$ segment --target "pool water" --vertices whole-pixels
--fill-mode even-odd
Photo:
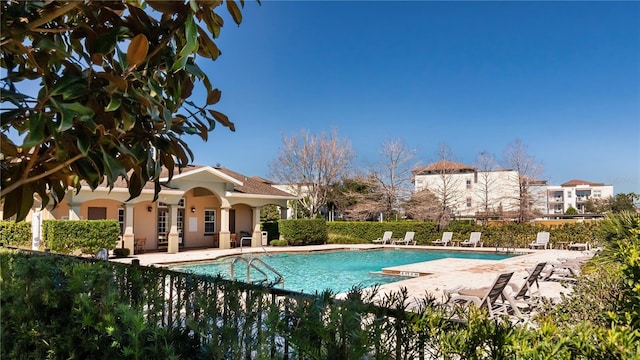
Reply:
[[[379,273],[383,268],[446,258],[462,258],[492,260],[501,260],[514,255],[487,253],[406,250],[397,249],[387,250],[358,250],[303,253],[289,253],[250,255],[264,262],[283,275],[285,289],[313,294],[328,289],[335,293],[347,292],[354,287],[368,288],[377,284],[381,285],[402,280],[404,277],[385,275]],[[173,270],[208,275],[220,275],[224,278],[231,279],[231,264],[234,258],[225,258],[210,263],[191,265],[183,265],[172,267]],[[237,261],[234,267],[234,275],[236,280],[247,281],[246,263]],[[250,274],[252,280],[264,279],[263,275],[253,269]],[[270,276],[268,280],[272,281],[276,278]]]

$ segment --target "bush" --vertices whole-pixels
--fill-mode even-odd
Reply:
[[[322,244],[326,243],[328,237],[327,232],[326,223],[324,219],[296,219],[292,220],[280,220],[279,223],[280,232],[289,245],[301,245]]]
[[[401,221],[399,222],[328,222],[327,227],[329,234],[329,241],[332,243],[371,243],[373,240],[381,237],[385,231],[392,231],[395,238],[403,237],[407,231],[414,231],[417,244],[427,244],[438,237],[435,224],[430,222]]]
[[[117,220],[45,220],[43,223],[43,240],[46,246],[55,252],[69,254],[81,249],[86,253],[95,253],[101,248],[105,248],[109,250],[114,249],[116,246],[120,230]]]
[[[127,248],[115,248],[113,251],[115,257],[118,258],[125,258],[129,256],[130,254],[130,250]]]
[[[28,247],[30,248],[32,240],[31,227],[31,223],[23,221],[19,222],[11,221],[0,221],[0,241],[6,245],[9,245],[21,247]]]
[[[263,231],[267,231],[268,235],[268,241],[275,240],[279,239],[280,236],[278,224],[277,220],[276,222],[268,221],[270,222],[263,222],[261,227]]]
[[[271,246],[287,246],[288,244],[287,240],[279,240],[275,239],[277,240],[271,240],[270,243]]]

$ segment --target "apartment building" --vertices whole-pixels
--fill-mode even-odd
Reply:
[[[558,186],[548,186],[546,191],[547,197],[547,214],[563,214],[571,207],[575,208],[580,214],[585,214],[585,203],[591,199],[605,199],[613,196],[614,192],[613,185],[606,185],[602,183],[597,183],[581,180],[572,180]]]
[[[508,169],[502,169],[487,171],[479,171],[476,167],[448,161],[439,161],[413,171],[414,189],[417,192],[427,189],[440,199],[445,198],[448,205],[454,214],[461,217],[473,217],[488,213],[488,215],[504,214],[519,211],[519,189],[518,172]],[[546,210],[545,192],[544,187],[547,183],[543,181],[531,181],[530,186],[531,199],[529,200],[531,209],[541,212]]]

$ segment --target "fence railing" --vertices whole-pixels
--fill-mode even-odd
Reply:
[[[228,280],[217,277],[178,272],[163,268],[150,267],[53,254],[47,254],[53,263],[74,263],[93,262],[97,268],[107,270],[111,278],[110,283],[119,298],[119,302],[141,312],[146,322],[155,326],[183,329],[203,349],[216,358],[233,359],[253,359],[257,358],[298,359],[332,358],[411,359],[424,358],[424,339],[413,333],[411,326],[412,313],[406,310],[408,296],[403,292],[373,300],[378,295],[354,288],[341,300],[329,293],[312,295]],[[46,253],[26,251],[34,256]]]

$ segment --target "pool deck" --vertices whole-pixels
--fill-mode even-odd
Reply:
[[[484,260],[449,258],[381,269],[383,272],[396,274],[407,275],[407,279],[380,286],[380,294],[397,291],[404,286],[412,299],[424,298],[428,292],[437,299],[445,300],[444,290],[460,287],[476,288],[491,285],[499,273],[514,271],[513,280],[519,287],[527,275],[527,269],[532,269],[539,262],[555,263],[563,259],[571,259],[585,256],[585,252],[565,250],[542,250],[516,249],[516,253],[524,254],[501,260]],[[160,253],[138,254],[128,258],[111,260],[121,262],[130,262],[134,259],[138,259],[141,265],[166,266],[183,263],[207,261],[223,257],[266,252],[261,248],[235,248],[233,249],[214,249],[188,250],[174,254]],[[364,250],[369,249],[394,248],[458,251],[495,252],[495,248],[476,248],[398,245],[356,244],[329,244],[321,245],[290,247],[266,247],[267,253],[285,252],[306,252],[336,250]],[[542,296],[558,301],[562,295],[571,292],[571,286],[556,281],[540,281],[540,292]]]

